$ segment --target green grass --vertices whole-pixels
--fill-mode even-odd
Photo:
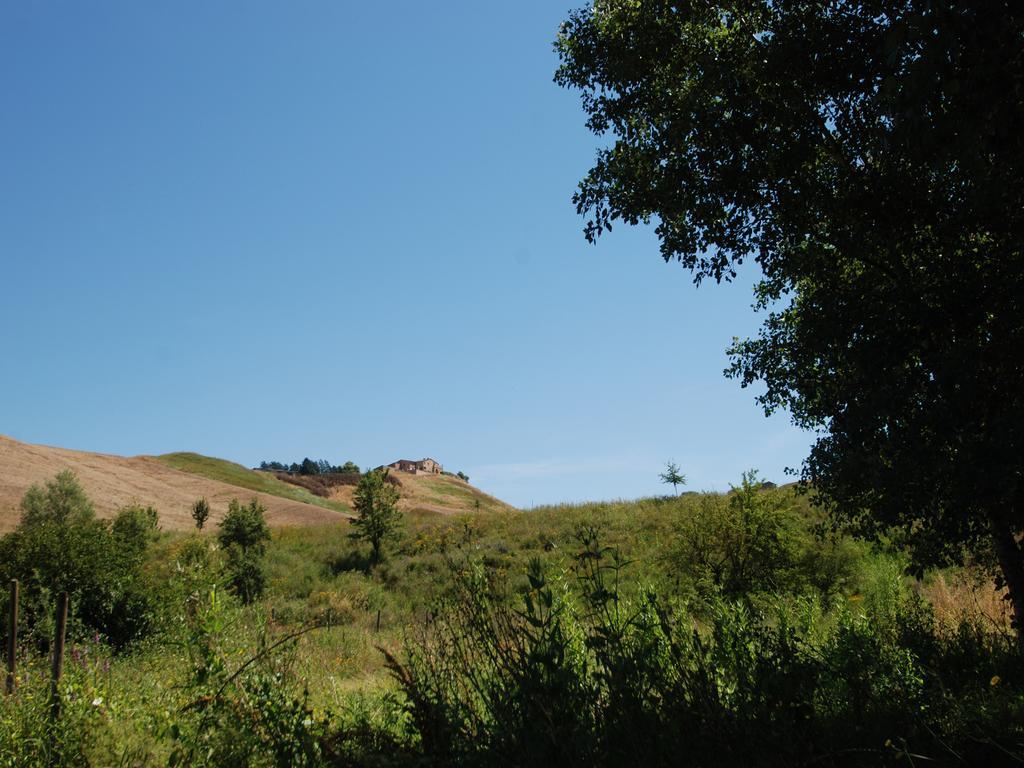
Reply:
[[[422,499],[432,504],[440,506],[462,505],[466,507],[465,511],[498,512],[508,511],[508,507],[483,494],[475,488],[452,478],[416,478],[416,488]],[[479,508],[474,507],[478,501]]]
[[[730,533],[723,527],[699,528],[710,512],[725,514],[728,496],[693,494],[680,497],[547,506],[524,512],[509,510],[483,514],[440,515],[423,511],[405,512],[403,537],[387,547],[385,562],[371,566],[367,545],[349,538],[349,522],[276,528],[265,552],[268,593],[255,605],[242,607],[224,593],[218,550],[210,549],[208,570],[183,569],[185,545],[213,544],[212,533],[166,532],[149,549],[146,575],[156,588],[168,588],[167,613],[158,635],[120,656],[93,642],[85,652],[82,640],[67,666],[68,714],[93,736],[85,745],[92,765],[164,765],[175,742],[166,735],[171,723],[187,722],[196,696],[196,665],[202,657],[187,632],[217,583],[224,611],[209,647],[223,660],[223,678],[236,673],[276,639],[314,624],[321,625],[250,668],[280,671],[276,686],[297,698],[306,695],[316,718],[329,711],[338,729],[365,709],[380,719],[404,702],[395,677],[387,671],[381,649],[405,659],[405,648],[453,597],[456,577],[471,562],[494,586],[493,602],[521,612],[524,596],[534,589],[526,574],[536,558],[562,596],[579,590],[579,529],[598,526],[602,544],[620,551],[625,562],[617,589],[625,615],[631,616],[651,589],[669,606],[685,606],[695,627],[710,627],[715,614],[702,612],[680,540],[697,532],[712,537]],[[812,572],[849,570],[848,578],[833,578],[827,589],[808,586],[799,594],[749,594],[751,610],[779,605],[802,612],[826,638],[847,611],[873,615],[901,627],[901,614],[891,609],[916,586],[903,576],[899,561],[862,543],[844,539],[838,552],[810,535],[818,515],[788,488],[763,494],[764,499],[778,499],[795,515],[794,544],[817,558],[806,565]],[[165,465],[256,491],[306,501],[306,491],[225,461],[183,453],[158,457]],[[47,658],[35,655],[23,665],[31,674],[20,700],[0,696],[0,765],[5,765],[4,741],[22,720],[46,733]],[[994,707],[999,695],[1016,696],[1012,683],[990,683],[996,673],[1009,680],[1006,673],[982,657],[977,658],[978,700]],[[473,489],[430,478],[426,484],[440,495],[471,494]],[[395,754],[382,764],[403,764],[403,755]],[[404,733],[404,725],[388,725],[397,733]],[[34,710],[26,695],[38,697]]]
[[[342,503],[319,497],[303,488],[283,482],[270,473],[253,471],[241,465],[225,460],[188,452],[176,452],[153,457],[158,461],[174,469],[251,490],[344,513],[350,513],[348,506]]]

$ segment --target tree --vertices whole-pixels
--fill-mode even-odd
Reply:
[[[62,470],[53,479],[45,482],[43,486],[33,485],[27,490],[21,501],[21,525],[27,527],[49,523],[64,525],[80,525],[94,520],[95,516],[93,507],[73,472],[69,470]]]
[[[701,495],[693,509],[680,520],[677,540],[672,555],[676,572],[686,577],[700,594],[707,598],[717,593],[732,599],[747,599],[756,592],[799,589],[802,585],[801,560],[809,560],[813,570],[820,570],[818,560],[808,557],[809,541],[815,538],[802,530],[792,505],[782,494],[761,491],[761,481],[755,471],[743,472],[741,484],[725,495],[709,494]],[[827,546],[822,541],[817,548],[825,552]]]
[[[360,474],[360,469],[358,465],[353,462],[349,460],[342,465],[338,471],[341,473],[352,474]]]
[[[111,534],[125,558],[141,565],[146,548],[157,538],[159,531],[159,514],[153,506],[144,506],[136,504],[120,509],[111,525]]]
[[[663,483],[673,485],[674,493],[678,493],[677,486],[686,484],[686,479],[685,475],[681,474],[679,470],[679,466],[672,461],[666,462],[666,471],[659,476]]]
[[[388,480],[388,470],[374,470],[362,476],[353,495],[353,505],[358,517],[352,520],[353,531],[349,534],[352,538],[369,542],[372,548],[372,560],[376,563],[382,559],[384,542],[396,537],[399,531],[401,522],[401,514],[397,507],[399,492]]]
[[[210,515],[210,508],[209,504],[205,498],[200,498],[193,504],[191,513],[197,529],[201,531]]]
[[[1019,638],[1024,639],[1024,555],[1018,542],[1024,530],[1024,179],[1024,9],[1016,4],[940,4],[917,0],[858,3],[687,2],[599,0],[567,19],[556,44],[561,61],[555,81],[581,90],[590,129],[613,137],[573,197],[592,242],[619,220],[632,224],[655,220],[662,256],[691,269],[695,279],[730,280],[746,260],[760,265],[755,307],[767,315],[757,338],[734,342],[729,376],[767,387],[758,399],[768,413],[786,408],[797,425],[816,431],[817,438],[803,467],[801,482],[836,519],[867,535],[902,530],[917,570],[993,551],[1014,606]]]
[[[0,539],[0,584],[16,578],[21,582],[21,611],[27,634],[42,645],[50,641],[54,595],[67,590],[71,600],[70,634],[80,636],[100,632],[115,646],[122,647],[145,634],[153,627],[160,603],[152,584],[146,583],[142,567],[145,551],[154,537],[158,515],[152,508],[130,507],[119,510],[112,524],[95,518],[93,507],[73,473],[65,471],[40,486],[32,486],[22,499],[22,519],[15,529]]]
[[[231,499],[227,514],[221,522],[218,533],[218,541],[227,554],[228,562],[229,585],[233,592],[246,604],[250,604],[261,596],[265,589],[266,581],[262,560],[266,542],[270,540],[270,533],[265,520],[265,507],[254,497],[247,506],[240,504],[237,499]]]
[[[228,511],[219,526],[218,541],[222,548],[236,546],[244,550],[263,554],[266,542],[270,540],[270,532],[265,520],[265,507],[254,497],[247,505],[240,504],[236,498],[229,502]]]

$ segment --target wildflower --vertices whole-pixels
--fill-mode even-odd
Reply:
[[[96,697],[92,702],[92,706],[97,707],[101,706],[103,702],[103,698],[101,697]]]
[[[994,686],[998,685],[1001,681],[1001,679],[999,675],[995,675],[991,678],[990,682],[990,686]]]

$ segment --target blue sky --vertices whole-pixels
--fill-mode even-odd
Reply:
[[[20,440],[129,455],[191,450],[243,462],[310,457],[374,465],[402,457],[431,456],[516,505],[663,494],[658,475],[667,459],[678,461],[694,489],[724,489],[750,467],[777,481],[803,458],[811,439],[781,416],[765,419],[749,391],[722,377],[729,340],[755,332],[748,270],[735,285],[694,287],[687,271],[661,261],[652,231],[619,227],[596,246],[586,244],[570,196],[590,165],[599,140],[587,133],[577,95],[554,86],[552,40],[570,7],[548,1],[512,3],[4,3],[0,14],[0,432]]]

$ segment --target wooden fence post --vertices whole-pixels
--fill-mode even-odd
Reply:
[[[13,694],[16,687],[16,670],[18,619],[19,581],[13,578],[10,583],[7,648],[7,672],[5,690],[8,695]]]
[[[68,592],[62,592],[57,605],[51,676],[50,705],[52,718],[56,719],[60,713],[59,682],[63,669],[63,662],[68,606]]]

